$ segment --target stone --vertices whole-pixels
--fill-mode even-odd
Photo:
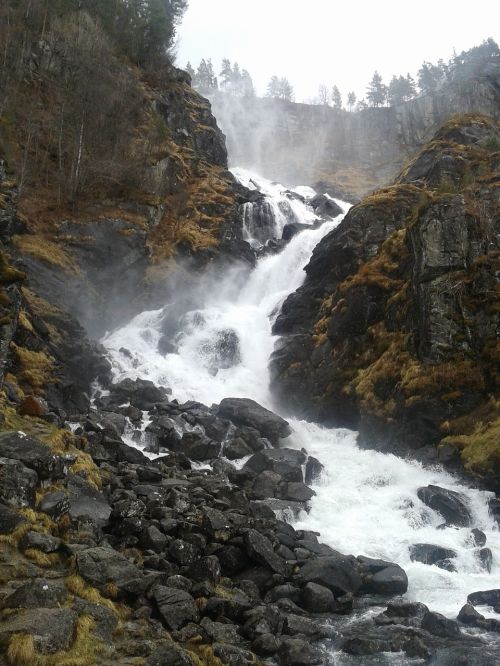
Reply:
[[[281,645],[281,641],[275,636],[271,634],[263,634],[256,637],[252,644],[252,651],[258,655],[265,656],[271,656],[277,653]]]
[[[70,475],[67,485],[69,505],[69,513],[72,519],[89,519],[96,524],[100,526],[106,525],[111,513],[111,507],[103,494],[77,475]]]
[[[286,484],[286,489],[283,493],[283,497],[288,500],[300,502],[306,502],[316,495],[316,493],[302,482],[290,482]]]
[[[255,656],[247,650],[232,645],[220,643],[214,643],[212,647],[214,654],[223,664],[227,664],[233,666],[249,666],[255,664]]]
[[[456,638],[461,635],[461,631],[457,622],[449,619],[442,615],[441,614],[429,611],[423,616],[421,626],[425,630],[437,636],[444,638]]]
[[[189,459],[197,461],[204,461],[213,459],[219,457],[222,447],[220,443],[210,439],[204,435],[203,435],[194,431],[184,433],[179,446],[182,453],[186,455]]]
[[[486,547],[487,548],[481,548],[477,553],[477,557],[482,567],[490,573],[491,571],[493,560],[493,555],[491,549]]]
[[[73,640],[78,614],[69,608],[60,609],[50,608],[30,608],[5,618],[0,626],[0,643],[5,644],[13,634],[28,634],[33,636],[36,649],[43,654],[48,654],[68,649]]]
[[[244,534],[244,540],[247,554],[252,560],[269,568],[280,575],[285,575],[285,561],[274,552],[271,542],[264,536],[255,530],[251,529]]]
[[[479,605],[496,606],[500,604],[500,589],[493,589],[489,590],[480,591],[469,594],[466,601],[474,606]]]
[[[49,479],[53,480],[62,478],[64,474],[65,463],[63,459],[58,456],[53,455],[49,447],[41,442],[18,431],[7,431],[0,434],[0,455],[1,457],[19,461],[25,466],[35,471],[41,480],[45,480]]]
[[[408,579],[406,573],[399,565],[394,564],[377,572],[363,584],[363,590],[375,594],[390,595],[405,594],[408,588]]]
[[[62,543],[61,539],[45,533],[30,531],[22,538],[19,544],[20,549],[24,551],[28,549],[36,549],[46,553],[53,553],[60,549]]]
[[[21,461],[0,457],[0,501],[7,505],[20,508],[27,507],[34,508],[35,504],[35,495],[38,482],[38,476],[35,471],[27,467]]]
[[[216,642],[235,645],[241,644],[244,640],[240,634],[236,625],[229,623],[215,622],[206,617],[201,620],[200,625],[206,632],[212,642]]]
[[[306,484],[310,485],[318,480],[321,476],[324,470],[324,466],[319,460],[312,456],[308,456],[306,464],[305,473],[305,477],[304,479]]]
[[[362,584],[362,580],[358,570],[357,563],[354,558],[341,556],[330,556],[309,560],[303,565],[297,576],[298,581],[305,586],[308,583],[316,583],[330,589],[334,595],[342,595],[348,592],[357,592],[360,588]]]
[[[410,546],[410,557],[412,561],[416,561],[431,565],[448,558],[455,558],[457,555],[456,551],[431,544],[422,543]]]
[[[57,491],[50,493],[48,493],[43,497],[39,507],[39,511],[48,515],[56,522],[60,520],[63,516],[69,512],[70,506],[69,498],[66,492],[62,491]]]
[[[151,653],[144,662],[144,666],[194,666],[194,663],[190,656],[178,645],[172,641],[168,641],[157,647]]]
[[[461,609],[456,619],[463,624],[475,626],[477,622],[485,619],[483,615],[476,611],[474,607],[471,603],[466,603]]]
[[[302,606],[308,611],[312,613],[326,613],[330,611],[334,608],[335,600],[332,591],[326,587],[313,582],[308,582],[304,588],[302,595]]]
[[[293,449],[281,448],[283,449],[266,449],[256,453],[245,463],[243,469],[251,471],[257,474],[267,471],[273,472],[289,482],[303,482],[302,466],[306,460],[305,454],[300,451]]]
[[[27,522],[25,518],[20,514],[8,507],[4,504],[0,502],[0,534],[8,534],[14,531],[20,525]]]
[[[466,500],[464,496],[459,493],[433,485],[418,488],[417,495],[422,502],[442,515],[445,520],[447,525],[454,525],[460,527],[465,527],[470,525],[472,519],[470,511],[466,504]]]
[[[19,409],[19,414],[35,417],[42,417],[48,414],[49,410],[48,406],[46,401],[41,398],[30,395],[22,399]]]
[[[168,553],[171,559],[175,562],[183,566],[190,566],[196,561],[199,556],[199,548],[193,544],[180,539],[176,539],[169,545]]]
[[[487,539],[485,533],[477,528],[475,528],[471,530],[471,535],[475,546],[480,547],[481,547],[485,546]]]
[[[270,411],[266,409],[253,400],[244,398],[225,398],[220,403],[217,413],[221,416],[230,420],[237,425],[241,425],[250,426],[257,429],[265,438],[269,439],[274,446],[277,446],[280,439],[287,437],[292,433],[291,429],[287,421]]]
[[[198,558],[188,569],[187,576],[190,580],[197,582],[207,581],[215,585],[219,583],[221,576],[221,569],[219,559],[214,555]]]
[[[22,585],[6,598],[2,602],[2,608],[50,608],[57,607],[63,604],[68,596],[68,592],[63,584],[55,581],[47,580],[43,578],[38,578]]]
[[[254,452],[247,443],[240,437],[237,437],[230,440],[224,442],[223,447],[223,455],[230,460],[237,460],[252,454]]]
[[[112,386],[112,394],[114,394],[124,401],[128,399],[133,406],[142,410],[148,410],[154,404],[166,399],[169,393],[166,389],[156,387],[152,381],[140,379],[132,380],[128,378]]]
[[[164,549],[167,543],[167,537],[154,525],[150,525],[141,533],[141,544],[145,550],[152,550],[156,553],[161,553]]]
[[[316,194],[309,202],[312,207],[317,215],[332,217],[332,218],[342,214],[344,212],[340,207],[332,198],[325,194]]]
[[[307,641],[297,638],[289,638],[287,637],[282,639],[278,654],[280,666],[311,666],[322,663],[322,657],[318,650],[312,646]]]
[[[114,584],[118,590],[120,597],[134,597],[144,594],[154,581],[151,577],[145,576],[141,570],[124,556],[113,549],[101,547],[92,547],[76,553],[76,564],[78,572],[85,580],[105,594],[109,584]]]
[[[188,592],[174,588],[170,588],[160,585],[156,585],[152,591],[152,597],[157,605],[158,611],[167,629],[174,630],[178,630],[189,622],[198,622],[199,618],[199,611],[192,596]]]

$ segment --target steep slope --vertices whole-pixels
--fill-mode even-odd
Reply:
[[[498,489],[500,450],[498,441],[499,417],[499,244],[500,216],[499,199],[500,133],[497,121],[478,115],[454,118],[444,125],[390,187],[376,192],[351,209],[341,225],[322,240],[307,267],[305,284],[285,301],[274,332],[283,336],[272,360],[274,387],[286,407],[326,423],[360,428],[362,443],[384,450],[419,452],[426,460],[461,461],[466,469],[487,479],[488,484]]]

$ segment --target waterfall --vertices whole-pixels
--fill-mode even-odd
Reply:
[[[256,201],[245,205],[243,220],[247,240],[260,249],[271,239],[280,239],[287,225],[297,222],[301,228],[278,254],[262,254],[253,270],[243,267],[231,268],[217,285],[201,282],[198,293],[202,307],[179,316],[172,303],[154,311],[143,312],[125,326],[107,335],[103,340],[112,360],[115,380],[140,377],[173,389],[174,396],[180,400],[197,400],[209,405],[227,397],[249,397],[273,409],[268,363],[276,340],[272,333],[272,324],[286,296],[301,285],[305,276],[304,269],[316,244],[341,221],[343,216],[328,220],[320,220],[309,203],[316,192],[307,187],[290,190],[243,169],[234,169],[235,176],[249,188],[256,191]],[[428,469],[418,463],[357,447],[355,432],[342,429],[327,429],[311,423],[289,419],[294,432],[287,446],[304,447],[325,465],[325,473],[315,487],[316,495],[311,501],[311,511],[298,517],[299,528],[320,531],[322,541],[340,551],[395,561],[406,570],[409,580],[408,598],[425,603],[433,610],[454,618],[471,591],[500,587],[500,560],[495,557],[490,574],[480,563],[468,528],[437,529],[443,518],[421,502],[417,495],[418,487],[434,484],[463,493],[468,500],[475,525],[486,533],[488,548],[500,553],[500,535],[488,513],[487,500],[493,494],[466,487],[439,467]],[[432,543],[456,551],[455,572],[411,561],[409,547],[418,543]],[[484,615],[491,615],[490,609],[479,608]],[[347,212],[348,204],[336,202]]]

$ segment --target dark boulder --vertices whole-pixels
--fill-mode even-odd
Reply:
[[[302,606],[308,611],[312,613],[325,613],[333,610],[335,603],[334,595],[331,590],[324,586],[312,582],[308,582],[305,587],[302,594]]]
[[[177,630],[184,626],[189,622],[198,622],[199,618],[199,612],[193,597],[185,591],[179,589],[166,587],[158,584],[152,591],[152,596],[155,602],[163,622],[168,629],[173,630]]]
[[[252,454],[253,452],[252,448],[240,437],[236,437],[223,443],[223,455],[230,460],[240,459],[247,456]]]
[[[141,410],[149,410],[153,404],[161,402],[167,398],[169,391],[164,388],[160,388],[154,385],[154,383],[148,380],[139,379],[133,380],[127,378],[112,386],[111,393],[117,398],[118,402],[123,401],[123,402],[130,401],[131,405]]]
[[[64,585],[59,582],[47,580],[43,578],[38,578],[22,585],[6,598],[2,602],[2,608],[50,608],[57,607],[63,604],[69,594]]]
[[[281,575],[285,575],[285,563],[283,559],[274,552],[272,545],[269,539],[255,530],[251,529],[244,534],[244,539],[247,555],[254,561],[267,567],[276,573]]]
[[[490,572],[492,567],[493,559],[493,555],[491,549],[486,547],[487,548],[481,548],[477,553],[477,557],[483,568]]]
[[[300,451],[293,449],[284,448],[282,449],[267,449],[260,451],[252,456],[245,464],[243,469],[251,471],[257,474],[266,471],[273,472],[287,481],[294,482],[303,482],[302,466],[305,462],[306,458],[305,454]]]
[[[474,606],[478,605],[497,606],[500,604],[500,589],[493,589],[489,590],[480,591],[469,594],[466,601]]]
[[[0,502],[0,534],[8,534],[15,530],[20,525],[27,522],[25,518],[20,514],[8,507],[4,504]]]
[[[408,579],[406,573],[399,565],[385,561],[361,556],[357,558],[362,568],[364,580],[362,590],[373,594],[390,595],[404,594],[408,588]]]
[[[49,534],[42,533],[40,532],[30,531],[22,538],[19,544],[20,549],[24,551],[28,549],[36,549],[46,553],[52,553],[57,551],[61,546],[62,540]]]
[[[280,666],[311,666],[323,663],[323,659],[320,652],[307,641],[299,638],[289,638],[287,637],[282,640],[278,653]]]
[[[466,603],[461,609],[457,617],[457,620],[462,623],[468,625],[476,626],[478,622],[485,619],[483,615],[476,611],[474,607],[471,603]]]
[[[39,441],[20,432],[14,431],[0,432],[0,455],[1,457],[19,461],[25,466],[35,471],[41,480],[53,479],[59,479],[64,477],[65,461],[60,457],[53,455],[49,447]]]
[[[181,649],[182,648],[172,641],[167,641],[155,648],[149,656],[144,662],[144,666],[194,666],[194,662],[187,652]]]
[[[193,431],[184,433],[179,446],[182,453],[184,453],[189,459],[197,461],[204,461],[213,459],[218,457],[221,451],[221,444],[197,432]]]
[[[43,497],[39,507],[39,511],[45,513],[50,516],[53,520],[57,521],[61,519],[64,515],[68,513],[70,508],[70,502],[67,493],[63,491],[57,491],[49,493]]]
[[[316,583],[328,588],[336,595],[342,595],[348,592],[357,592],[363,583],[358,568],[358,564],[354,558],[341,556],[330,556],[328,557],[322,557],[306,562],[297,575],[297,580],[305,586],[308,583]]]
[[[485,546],[487,540],[486,536],[484,532],[476,528],[474,528],[471,532],[472,539],[474,543],[474,545],[478,547],[482,547]]]
[[[282,492],[282,497],[285,499],[298,502],[306,502],[316,495],[316,493],[302,482],[290,482],[286,484],[286,488]]]
[[[436,564],[441,560],[449,558],[454,558],[458,555],[454,550],[431,544],[422,543],[410,546],[410,557],[412,561],[416,561],[431,565]]]
[[[241,355],[239,339],[237,333],[231,329],[225,329],[216,332],[214,337],[210,341],[204,342],[201,346],[200,351],[211,372],[215,373],[220,369],[228,369],[233,367],[241,362]]]
[[[460,493],[432,485],[418,489],[417,494],[420,500],[425,504],[442,515],[445,520],[447,525],[453,525],[461,527],[465,527],[470,525],[472,519],[470,511],[466,503],[466,498]]]
[[[342,208],[332,199],[328,196],[324,194],[318,194],[312,198],[309,203],[317,214],[321,216],[337,217],[339,215],[343,213]]]
[[[214,555],[201,557],[201,558],[197,560],[190,566],[186,575],[191,580],[197,582],[207,581],[215,585],[219,583],[221,576],[221,567],[218,558]]]
[[[456,638],[460,636],[461,632],[458,623],[455,621],[447,618],[441,614],[429,611],[423,616],[421,626],[425,630],[434,635],[444,638]]]
[[[85,580],[105,594],[110,583],[115,585],[121,597],[136,597],[144,593],[151,585],[155,579],[144,575],[141,569],[131,562],[123,555],[110,548],[94,547],[78,552],[76,556],[76,564],[78,572]]]
[[[324,466],[319,460],[312,456],[308,456],[306,464],[305,473],[305,484],[310,485],[319,479],[324,470]]]
[[[106,525],[111,513],[111,507],[103,494],[77,475],[71,475],[68,480],[67,486],[69,506],[69,513],[72,519],[88,519],[100,526]]]
[[[67,650],[73,641],[74,632],[78,614],[69,608],[60,609],[52,608],[31,608],[5,618],[0,626],[0,643],[5,644],[12,635],[19,634],[24,634],[33,636],[35,648],[40,652],[44,654],[54,653],[63,650]]]
[[[219,415],[230,420],[237,425],[249,426],[255,428],[275,446],[277,446],[280,438],[288,437],[292,432],[290,426],[284,419],[263,407],[253,400],[244,398],[225,398],[221,402],[218,408]]]

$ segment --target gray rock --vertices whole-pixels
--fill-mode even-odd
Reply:
[[[312,456],[308,456],[306,464],[305,473],[305,484],[310,485],[319,479],[324,470],[324,466],[319,460]]]
[[[279,651],[279,660],[280,666],[311,666],[322,663],[322,657],[318,650],[302,639],[294,638],[283,638]]]
[[[447,525],[455,525],[461,527],[469,526],[472,519],[470,511],[466,504],[466,498],[459,493],[432,485],[418,489],[417,494],[419,498],[422,502],[442,515],[445,520]]]
[[[185,454],[189,459],[197,461],[204,461],[213,459],[219,457],[221,450],[221,444],[199,433],[192,431],[183,434],[179,447],[181,452]]]
[[[454,550],[431,544],[421,543],[410,546],[410,557],[412,561],[418,561],[430,565],[435,564],[440,560],[448,558],[454,558],[458,555]]]
[[[266,409],[253,400],[242,398],[225,398],[221,402],[218,408],[218,414],[238,425],[250,426],[257,429],[265,438],[269,439],[274,446],[277,446],[280,438],[284,438],[290,435],[292,431],[288,423],[282,418],[270,411]]]
[[[471,532],[472,538],[474,543],[477,547],[481,547],[485,546],[487,540],[486,536],[484,532],[476,528],[474,528]]]
[[[8,534],[15,530],[18,526],[22,524],[27,522],[25,518],[20,514],[8,507],[4,504],[0,502],[0,534]]]
[[[302,599],[302,606],[308,611],[312,613],[325,613],[333,610],[335,603],[334,595],[330,589],[322,585],[312,582],[308,582],[303,590]]]
[[[488,590],[480,591],[469,594],[466,601],[474,606],[479,605],[496,606],[500,604],[500,589],[492,589]]]
[[[281,449],[265,449],[253,455],[245,464],[243,469],[251,471],[257,474],[267,471],[273,472],[289,482],[303,482],[302,466],[306,460],[305,454],[300,451],[293,449],[283,448]]]
[[[200,624],[207,633],[212,642],[225,643],[235,645],[241,644],[243,640],[236,625],[228,623],[215,622],[206,617],[204,617]]]
[[[256,637],[252,644],[252,650],[257,654],[263,656],[271,656],[277,653],[281,645],[281,641],[275,636],[271,634],[263,634]]]
[[[468,625],[476,626],[477,622],[485,619],[483,615],[476,611],[474,607],[471,603],[466,603],[461,609],[458,615],[457,620],[462,623]]]
[[[46,513],[48,515],[55,521],[57,521],[70,511],[70,501],[66,492],[62,491],[55,491],[57,492],[47,493],[43,498],[39,507],[40,512]]]
[[[230,460],[240,459],[244,457],[253,453],[253,451],[247,443],[240,437],[235,438],[224,442],[223,447],[223,455]]]
[[[38,476],[35,471],[27,467],[21,461],[0,457],[0,500],[6,504],[15,507],[29,507],[33,508],[35,505],[35,493],[38,482]]]
[[[406,573],[399,565],[394,564],[377,572],[363,584],[363,590],[371,593],[385,595],[394,595],[407,593],[408,585],[408,579]]]
[[[67,483],[69,506],[69,513],[72,519],[89,519],[99,526],[103,526],[107,523],[111,513],[111,507],[103,494],[77,475],[71,475]]]
[[[302,482],[289,482],[286,487],[286,489],[283,493],[284,498],[288,500],[300,502],[306,502],[310,500],[316,493]]]
[[[185,625],[189,622],[198,622],[199,618],[199,611],[192,596],[185,591],[174,588],[170,588],[160,585],[156,585],[152,591],[152,595],[164,624],[169,630],[177,630]]]
[[[274,552],[271,542],[264,536],[255,530],[251,529],[245,533],[244,538],[245,545],[248,556],[254,561],[271,569],[276,573],[284,576],[286,568],[284,560]]]
[[[41,551],[45,553],[52,553],[57,551],[61,546],[62,540],[49,534],[32,531],[30,531],[22,538],[19,544],[20,549],[24,551],[33,548]]]
[[[219,583],[221,576],[221,569],[219,559],[214,555],[198,558],[189,568],[187,573],[188,579],[198,582],[207,581],[215,585]]]
[[[167,543],[167,539],[165,535],[154,525],[150,525],[145,529],[141,535],[141,544],[145,550],[152,550],[156,553],[161,553],[164,549]]]
[[[36,649],[43,654],[48,654],[68,649],[73,641],[74,632],[78,615],[72,610],[68,608],[61,609],[45,608],[31,608],[20,612],[5,619],[0,626],[0,642],[4,644],[15,634],[28,634],[33,636]]]
[[[67,591],[64,584],[40,578],[31,581],[22,585],[6,598],[3,601],[2,608],[50,608],[57,607],[63,604],[68,595]]]
[[[155,648],[148,658],[144,662],[144,666],[193,666],[193,661],[188,654],[172,641],[168,641]]]
[[[336,595],[342,595],[348,592],[357,592],[360,588],[362,584],[362,580],[358,570],[357,562],[354,558],[341,556],[329,556],[307,561],[301,569],[297,577],[299,582],[305,585],[308,583],[316,583],[328,588]]]
[[[493,559],[493,555],[491,549],[486,547],[487,548],[481,548],[477,553],[477,557],[483,568],[490,572],[491,572],[492,565]]]
[[[76,563],[78,572],[85,580],[105,594],[107,585],[111,583],[115,584],[121,596],[138,596],[145,593],[154,581],[152,577],[144,575],[142,571],[124,556],[111,548],[95,547],[78,552],[76,556]]]
[[[442,615],[441,614],[429,611],[423,617],[421,625],[422,629],[428,631],[434,635],[444,638],[456,638],[461,635],[461,631],[457,622],[449,619]]]
[[[27,467],[35,471],[40,479],[58,479],[64,477],[65,461],[58,456],[53,455],[49,447],[37,440],[16,431],[7,431],[0,434],[0,457],[21,461]]]

